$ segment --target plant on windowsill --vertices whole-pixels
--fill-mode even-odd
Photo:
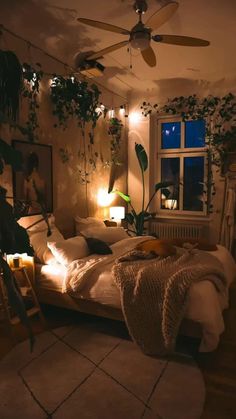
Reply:
[[[168,181],[162,182],[157,183],[154,188],[154,191],[146,206],[145,203],[145,173],[148,168],[148,157],[144,148],[141,144],[135,143],[135,151],[141,173],[142,183],[142,204],[141,211],[137,212],[133,206],[131,201],[131,197],[117,190],[111,191],[117,194],[131,207],[131,211],[125,214],[125,219],[132,228],[128,228],[128,232],[134,233],[135,235],[139,236],[144,234],[144,225],[146,221],[147,221],[155,215],[155,213],[150,213],[149,210],[151,203],[157,193],[160,189],[163,196],[164,194],[167,199],[170,193],[168,187],[173,185],[173,182]]]

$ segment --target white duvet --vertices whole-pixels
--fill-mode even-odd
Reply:
[[[122,240],[111,246],[114,254],[106,256],[100,256],[93,255],[83,259],[72,262],[66,271],[62,269],[62,292],[73,290],[78,297],[87,299],[91,299],[103,304],[106,304],[114,307],[121,308],[119,292],[114,282],[111,271],[115,259],[133,248],[140,242],[144,240],[144,237],[134,237]],[[203,352],[213,351],[217,347],[221,333],[224,331],[224,323],[222,313],[223,310],[228,307],[228,288],[236,276],[236,265],[231,255],[225,247],[218,245],[218,250],[210,253],[220,260],[224,268],[227,281],[227,289],[222,295],[218,292],[212,282],[205,280],[196,283],[191,286],[189,294],[189,298],[186,311],[185,318],[201,323],[203,330],[203,335],[199,350]],[[49,274],[51,269],[48,269]]]

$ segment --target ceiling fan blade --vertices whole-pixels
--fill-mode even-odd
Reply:
[[[170,35],[155,35],[151,38],[156,42],[165,43],[169,44],[185,46],[198,47],[202,47],[210,45],[210,42],[206,40],[186,36]]]
[[[166,22],[175,12],[178,8],[179,4],[178,3],[173,1],[167,4],[154,13],[147,21],[145,25],[153,30],[158,28]]]
[[[115,32],[121,34],[128,35],[131,33],[127,29],[121,28],[120,27],[109,24],[102,22],[88,19],[84,18],[77,18],[77,20],[81,23],[98,28],[108,31]]]
[[[94,60],[99,58],[106,54],[107,54],[120,48],[128,44],[129,42],[129,40],[125,41],[123,41],[106,48],[105,48],[86,57],[86,60]]]
[[[156,66],[156,57],[154,51],[151,47],[148,48],[144,50],[141,50],[141,53],[144,60],[150,67],[152,67]]]

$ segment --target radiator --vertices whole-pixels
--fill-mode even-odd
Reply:
[[[164,223],[158,222],[152,222],[154,223],[150,223],[150,234],[155,234],[158,238],[163,239],[170,239],[174,238],[185,239],[185,238],[198,239],[202,237],[203,230],[203,226],[202,225],[184,224]]]

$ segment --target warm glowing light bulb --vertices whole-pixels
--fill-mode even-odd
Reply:
[[[113,201],[115,197],[113,193],[109,194],[105,188],[101,188],[98,190],[97,197],[97,202],[99,206],[104,207],[110,206]]]
[[[137,123],[139,123],[140,119],[140,113],[136,112],[131,112],[129,115],[130,122],[134,124]]]
[[[114,118],[115,116],[115,112],[113,108],[109,110],[109,118]]]

